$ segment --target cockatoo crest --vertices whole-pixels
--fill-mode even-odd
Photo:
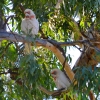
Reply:
[[[24,11],[25,17],[26,18],[30,18],[28,19],[36,18],[35,14],[34,13],[31,9],[27,9]]]

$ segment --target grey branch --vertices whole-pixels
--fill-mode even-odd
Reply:
[[[30,41],[25,38],[26,37],[19,34],[10,32],[2,31],[0,31],[0,40],[9,40],[13,42],[21,42],[25,43],[32,42]],[[55,41],[53,42],[57,42],[55,43],[61,46],[73,46],[75,45],[86,44],[84,45],[88,44],[89,46],[89,42],[94,43],[95,43],[99,44],[100,42],[100,41],[93,39],[89,39],[91,40],[83,40],[68,42],[59,42]],[[36,41],[36,46],[45,46],[48,41],[47,39],[43,39],[37,38]],[[51,41],[52,41],[52,40],[51,39]]]
[[[89,42],[94,43],[95,43],[99,44],[100,42],[94,39],[89,39],[91,40],[82,40],[69,42],[58,42],[59,45],[64,46],[71,46],[83,44],[84,45],[85,43],[85,45],[89,43]]]
[[[24,42],[22,43],[26,42],[25,37],[22,36],[15,33],[12,33],[4,31],[0,31],[0,40],[9,40],[13,42]]]

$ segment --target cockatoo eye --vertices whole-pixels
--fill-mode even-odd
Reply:
[[[56,75],[57,73],[58,72],[54,71],[50,74],[52,74]]]

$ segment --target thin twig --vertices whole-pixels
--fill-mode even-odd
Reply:
[[[2,27],[3,30],[4,28],[7,23],[9,19],[14,17],[14,15],[10,15],[6,20]]]

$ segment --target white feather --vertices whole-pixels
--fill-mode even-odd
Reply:
[[[29,14],[26,13],[25,16],[29,16],[30,18],[24,18],[22,21],[21,26],[21,30],[25,32],[27,35],[30,29],[31,31],[32,29],[31,33],[33,36],[37,35],[39,30],[39,23],[35,16],[34,12],[30,9],[26,9],[25,12],[29,12],[31,13]],[[32,18],[30,17],[34,16],[34,18]]]
[[[22,23],[21,24],[21,30],[25,32],[27,34],[28,34],[30,29],[31,29],[31,33],[33,36],[38,34],[39,28],[39,24],[37,20],[35,19],[23,19]]]
[[[63,72],[61,70],[57,69],[53,69],[51,72],[51,74],[54,79],[54,81],[57,87],[57,89],[68,88],[70,85],[69,79],[67,79],[67,78]],[[54,74],[54,72],[55,72],[55,73]]]
[[[22,23],[21,23],[21,30],[22,30],[22,32],[24,32],[26,36],[29,34],[32,35],[32,37],[35,37],[35,35],[37,35],[39,30],[39,23],[38,20],[36,19],[36,17],[34,13],[31,9],[26,9],[24,12],[25,13],[25,18],[22,20]],[[29,54],[32,51],[32,47],[30,43],[25,43],[25,53],[28,53]],[[31,30],[31,31],[30,31]],[[30,32],[30,33],[29,32]]]

